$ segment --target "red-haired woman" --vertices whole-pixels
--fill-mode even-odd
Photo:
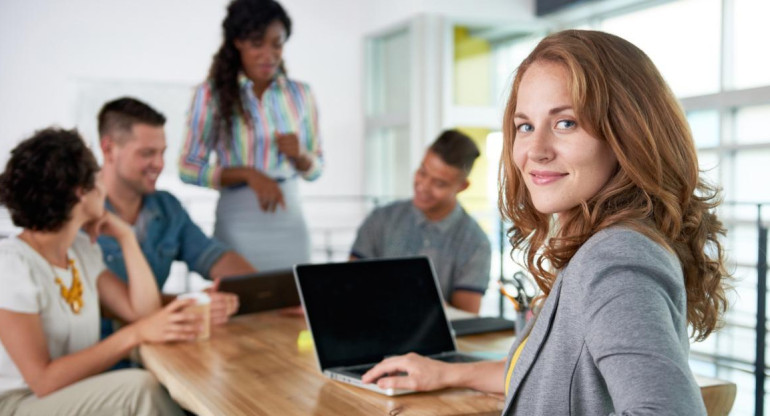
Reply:
[[[386,359],[362,378],[384,387],[430,390],[453,385],[506,394],[505,414],[595,415],[600,414],[706,414],[700,392],[688,365],[688,324],[696,341],[706,338],[716,327],[726,307],[725,288],[728,277],[718,236],[725,230],[713,212],[719,201],[718,192],[700,179],[696,151],[684,113],[654,65],[641,50],[617,36],[595,31],[568,30],[545,37],[518,68],[504,117],[504,137],[499,198],[501,214],[513,224],[509,234],[514,248],[523,251],[526,266],[544,294],[537,316],[517,338],[507,361],[448,365],[413,354]],[[404,372],[407,376],[386,376]]]

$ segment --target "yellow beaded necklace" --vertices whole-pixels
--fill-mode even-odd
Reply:
[[[65,286],[52,264],[43,254],[42,246],[31,233],[25,235],[24,233],[19,237],[27,242],[34,250],[38,252],[43,259],[49,266],[54,276],[54,281],[60,288],[60,295],[65,302],[69,305],[73,313],[79,314],[82,309],[84,304],[83,299],[83,288],[78,269],[76,268],[74,259],[70,258],[67,259],[68,265],[72,272],[72,282],[69,288]]]
[[[72,271],[72,282],[69,288],[66,287],[60,277],[56,275],[55,282],[60,288],[60,294],[63,300],[69,305],[74,314],[79,314],[83,306],[83,289],[78,270],[75,266],[75,263],[73,259],[68,259],[68,263]]]

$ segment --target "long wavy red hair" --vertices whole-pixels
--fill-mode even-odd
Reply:
[[[724,251],[718,239],[726,230],[713,212],[721,201],[719,189],[706,183],[700,176],[695,146],[683,110],[653,63],[639,48],[617,36],[597,31],[567,30],[545,37],[518,68],[504,115],[503,128],[504,138],[499,185],[499,204],[501,215],[514,225],[507,231],[514,250],[522,250],[527,268],[545,294],[549,293],[559,270],[564,268],[584,242],[600,230],[617,225],[631,227],[666,247],[678,256],[682,266],[687,294],[687,318],[696,340],[705,339],[718,325],[727,305],[725,292],[729,276],[724,265]],[[532,64],[540,60],[564,65],[570,77],[568,83],[579,123],[592,135],[607,143],[619,161],[617,171],[596,195],[560,216],[557,224],[549,215],[540,213],[535,209],[520,172],[514,164],[512,151],[517,132],[513,118],[517,104],[517,94],[523,75]]]

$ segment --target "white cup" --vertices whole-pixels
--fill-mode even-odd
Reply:
[[[210,338],[210,309],[211,299],[208,294],[201,292],[193,292],[184,294],[178,296],[178,299],[195,299],[195,304],[189,306],[184,310],[203,315],[202,331],[198,335],[197,340],[204,340]]]

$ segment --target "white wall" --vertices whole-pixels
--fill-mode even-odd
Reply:
[[[74,121],[74,104],[78,82],[93,80],[142,80],[193,83],[204,78],[209,54],[217,45],[217,21],[223,16],[222,7],[215,2],[172,1],[156,2],[145,0],[130,2],[83,0],[61,2],[53,0],[38,1],[8,0],[0,3],[0,59],[2,63],[0,77],[0,140],[7,146],[38,128],[55,122],[69,127]],[[190,11],[184,19],[174,11],[184,8]]]

